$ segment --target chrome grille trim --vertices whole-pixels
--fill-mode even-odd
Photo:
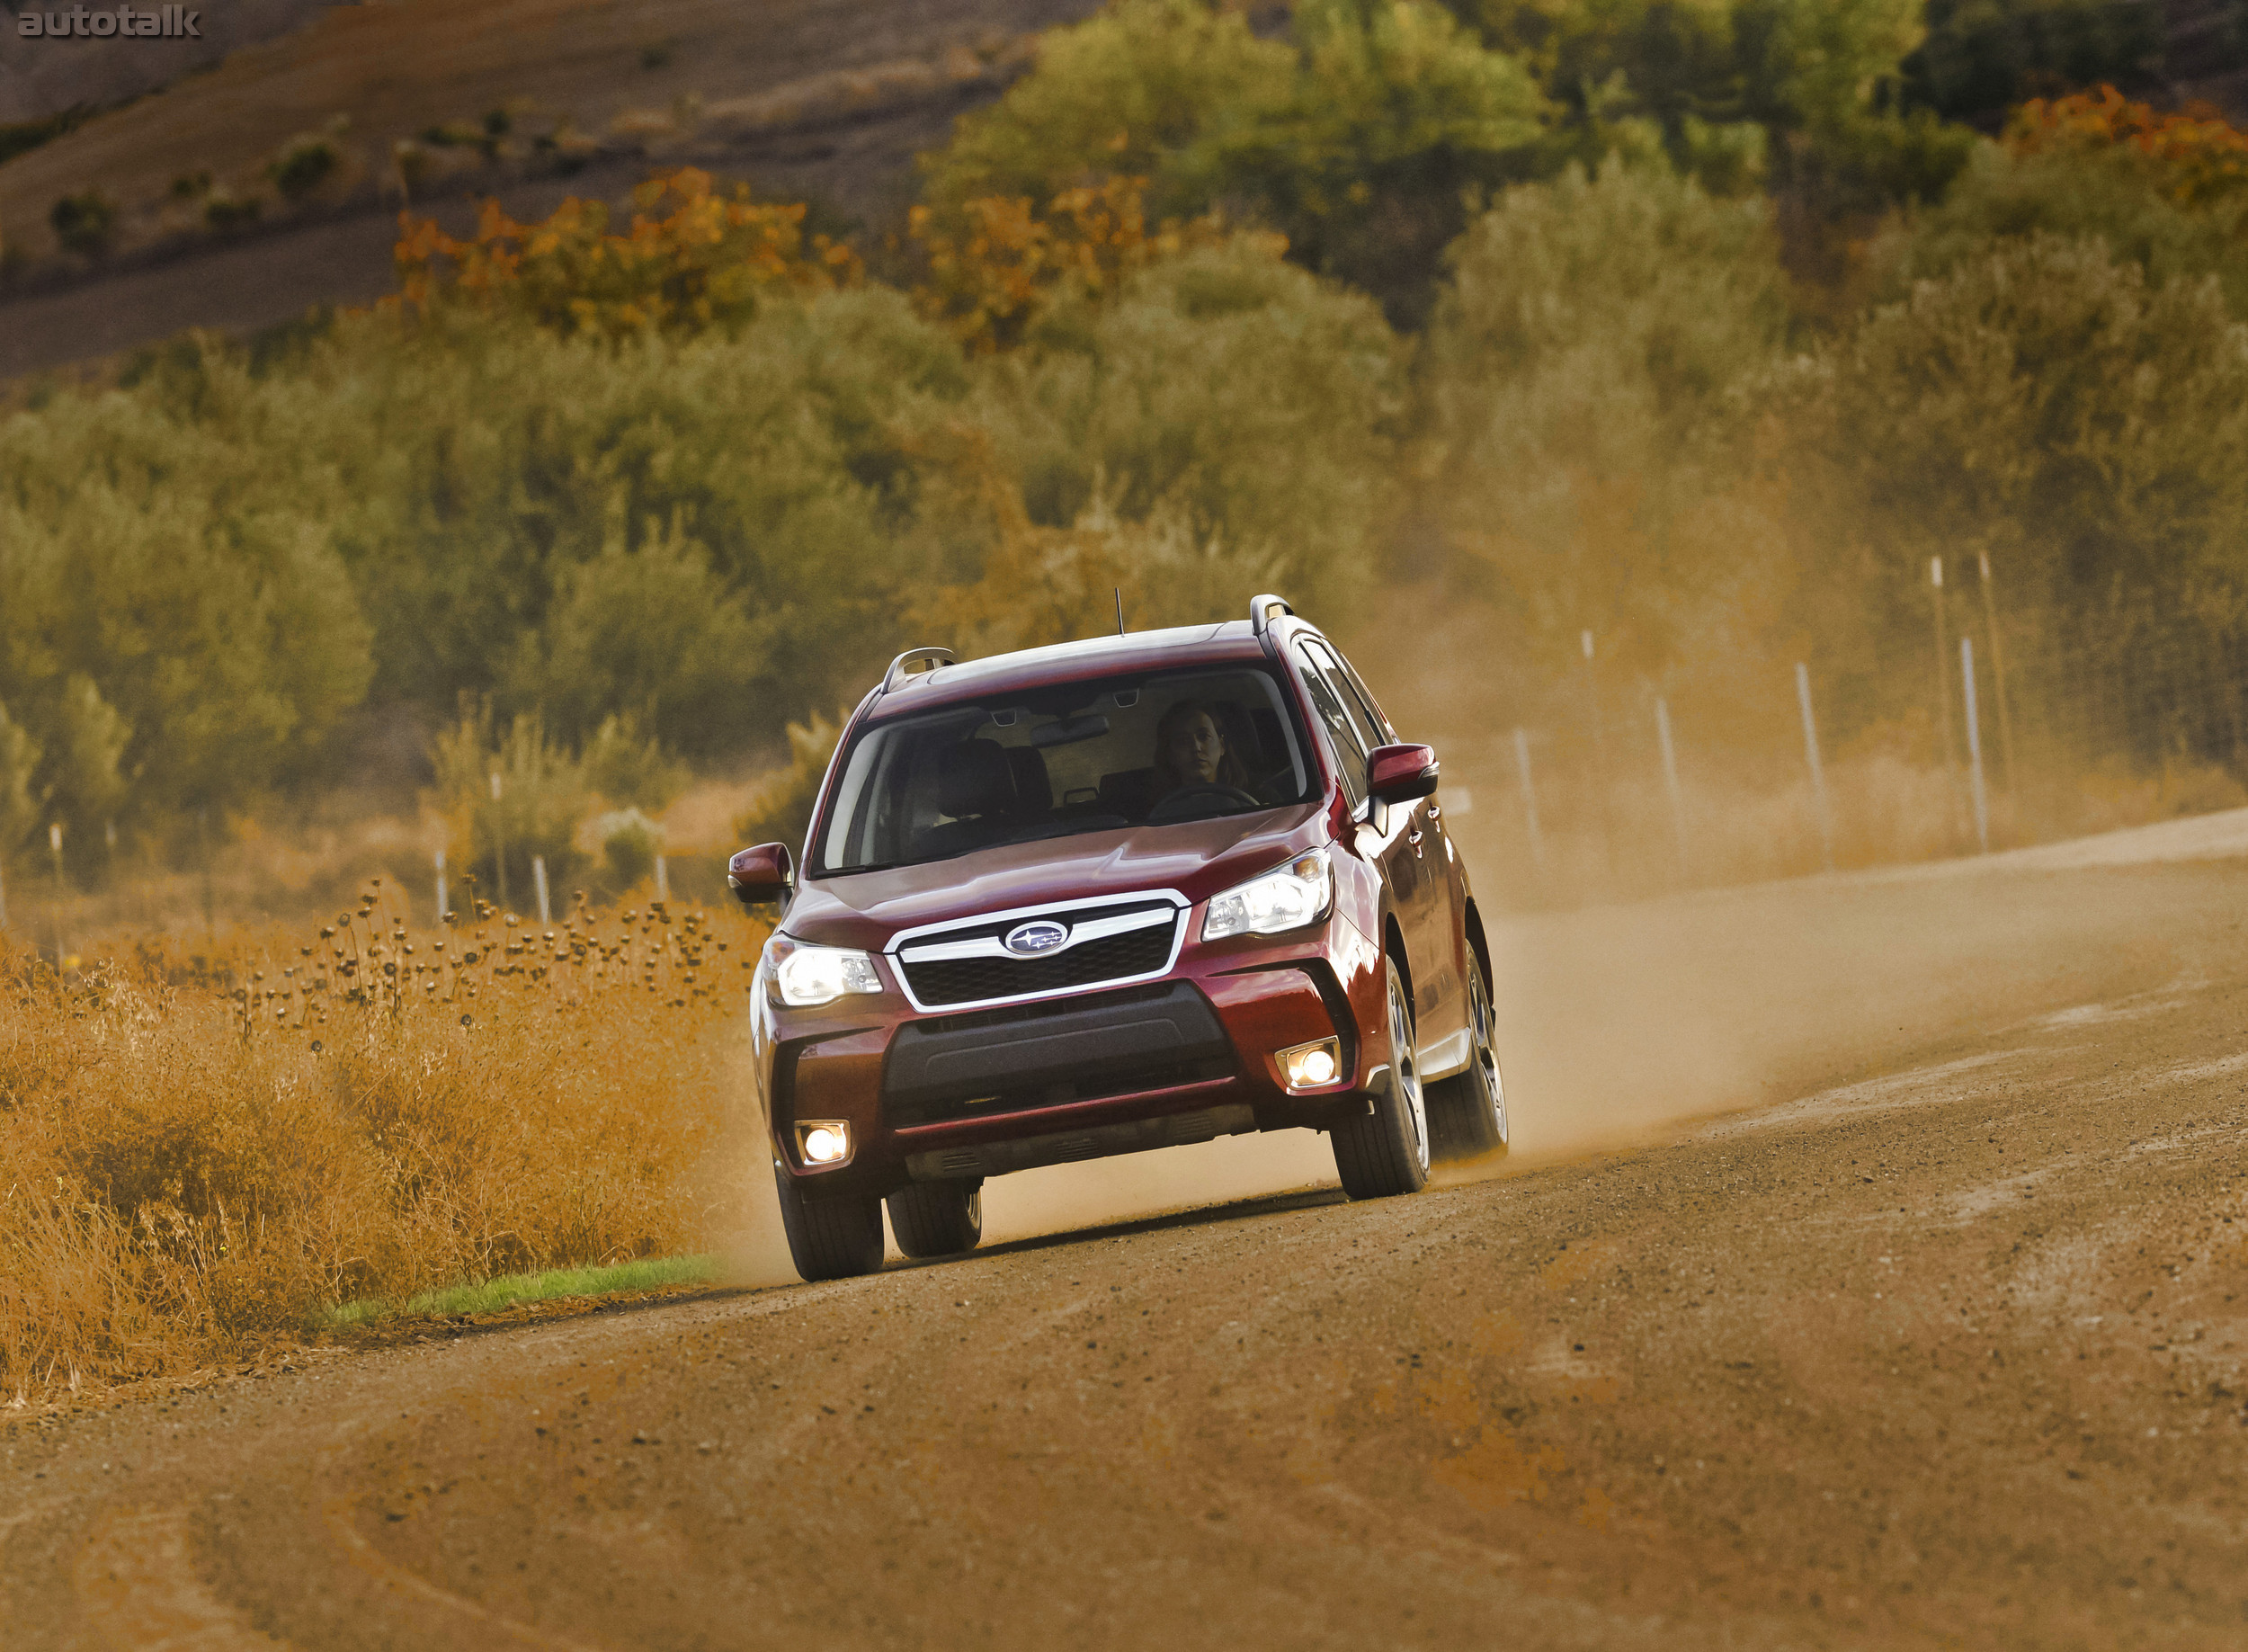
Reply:
[[[1140,911],[1089,919],[1068,926],[1066,938],[1044,956],[1053,956],[1087,942],[1176,921],[1176,911],[1150,906]],[[958,942],[937,942],[895,950],[904,963],[977,958],[1013,960],[1019,956],[1007,951],[1000,937],[982,936]]]
[[[983,913],[900,931],[884,950],[906,1000],[919,1012],[949,1014],[1125,987],[1162,978],[1174,969],[1184,942],[1189,900],[1174,889],[1151,889]],[[1056,958],[1082,943],[1128,934],[1168,922],[1173,931],[1162,967],[1116,977],[1023,993],[933,1004],[923,1001],[914,987],[905,965],[985,960],[1030,963],[1006,951],[996,935],[977,935],[949,942],[941,938],[959,931],[996,928],[1043,916],[1067,924],[1071,933],[1063,944],[1044,956]],[[1142,908],[1069,924],[1066,914],[1120,907]]]

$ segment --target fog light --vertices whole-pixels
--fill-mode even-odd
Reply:
[[[1339,1072],[1338,1042],[1333,1038],[1275,1052],[1288,1088],[1292,1091],[1317,1088],[1333,1083]]]
[[[836,1164],[849,1158],[851,1151],[850,1131],[848,1122],[834,1121],[799,1123],[797,1127],[802,1157],[806,1163],[815,1165]]]

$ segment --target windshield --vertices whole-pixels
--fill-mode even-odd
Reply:
[[[992,701],[871,723],[860,729],[840,766],[815,862],[815,875],[831,875],[943,859],[1000,844],[1253,811],[1307,800],[1314,784],[1295,722],[1278,682],[1264,670],[1243,666],[1081,682],[1011,692]]]

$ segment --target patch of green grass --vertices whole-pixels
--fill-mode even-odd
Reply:
[[[718,1258],[707,1255],[648,1259],[603,1267],[559,1270],[507,1276],[424,1292],[401,1302],[370,1298],[320,1310],[317,1325],[329,1329],[349,1328],[392,1319],[422,1317],[441,1318],[498,1311],[517,1304],[574,1297],[586,1297],[711,1281],[718,1275]]]

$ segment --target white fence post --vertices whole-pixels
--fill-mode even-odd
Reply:
[[[656,898],[661,902],[668,902],[670,897],[668,884],[666,858],[659,852],[655,858],[655,869]]]
[[[493,812],[496,890],[499,906],[504,913],[509,906],[505,862],[505,843],[504,823],[500,808],[503,798],[503,781],[501,772],[495,769],[489,775],[490,796],[494,806]]]
[[[1990,853],[1989,826],[1986,792],[1979,737],[1979,728],[1972,639],[1965,635],[1960,639],[1961,665],[1974,813],[1980,853]]]
[[[1794,667],[1807,760],[1821,835],[1824,869],[1831,873],[1834,870],[1832,818],[1824,781],[1815,720],[1806,665],[1799,661]]]
[[[55,890],[54,924],[57,971],[58,975],[63,969],[66,953],[66,937],[64,926],[65,886],[62,853],[63,827],[60,823],[50,823],[49,835],[53,864]]]
[[[1524,799],[1528,832],[1534,867],[1541,875],[1545,870],[1546,859],[1537,807],[1529,742],[1526,730],[1518,725],[1513,731],[1513,741]]]
[[[543,856],[534,855],[532,862],[539,919],[542,927],[551,923],[549,905],[548,875]]]
[[[1681,784],[1678,774],[1673,734],[1665,700],[1659,696],[1655,701],[1655,715],[1665,781],[1673,814],[1679,866],[1682,877],[1689,871],[1688,834]]]
[[[445,924],[448,907],[448,893],[446,873],[446,851],[441,847],[434,852],[435,885],[435,922],[441,928]]]

